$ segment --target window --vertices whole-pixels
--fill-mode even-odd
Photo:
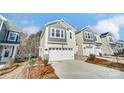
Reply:
[[[109,37],[109,42],[114,42],[112,37]]]
[[[57,29],[56,32],[56,37],[60,37],[60,30]]]
[[[65,31],[61,30],[61,35],[62,39],[64,36],[64,32]]]
[[[72,39],[72,33],[70,31],[70,39]]]
[[[64,39],[65,37],[65,30],[64,29],[56,28],[52,28],[50,32],[50,37],[55,38],[59,38]]]
[[[4,57],[8,57],[9,56],[9,52],[10,51],[6,50],[5,51]]]
[[[88,32],[88,39],[90,39],[90,34]]]
[[[95,37],[95,41],[97,41],[97,37],[95,35],[94,39]]]
[[[85,39],[92,40],[93,40],[93,36],[92,32],[84,32],[85,38]]]
[[[15,32],[9,32],[8,39],[8,41],[16,41],[17,35],[17,33]]]
[[[53,38],[55,34],[55,30],[53,29],[52,29],[52,34]]]

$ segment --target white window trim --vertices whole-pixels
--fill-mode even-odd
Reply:
[[[52,38],[56,38],[65,39],[65,30],[60,28],[55,28],[51,27],[50,30],[50,37]],[[60,37],[56,37],[56,30],[60,30]],[[54,29],[54,36],[52,36],[52,29]],[[61,33],[63,30],[63,38],[61,34]]]
[[[108,39],[109,43],[113,43],[114,43],[114,39],[112,36],[108,36]],[[111,38],[113,41],[113,42],[111,42],[109,38]]]
[[[94,39],[93,36],[92,32],[85,32],[84,31],[84,35],[85,39],[90,40],[93,40]],[[90,38],[88,38],[88,33],[89,33],[90,37],[92,37],[92,39]],[[86,35],[87,33],[87,37],[86,39]]]
[[[9,33],[7,41],[16,41],[17,37],[17,33],[15,32],[9,32]],[[15,33],[16,35],[14,40],[10,40],[10,35],[11,33]]]

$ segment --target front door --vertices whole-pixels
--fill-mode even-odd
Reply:
[[[8,62],[9,59],[11,55],[11,47],[5,47],[3,50],[2,55],[1,62]]]

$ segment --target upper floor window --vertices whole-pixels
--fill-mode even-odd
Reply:
[[[58,29],[56,29],[56,37],[60,37],[60,30]]]
[[[65,31],[61,30],[61,35],[62,39],[64,36],[64,32]]]
[[[72,39],[72,33],[70,31],[70,39]]]
[[[16,41],[17,35],[17,33],[15,32],[9,32],[8,39],[8,41]]]
[[[95,36],[94,35],[95,41],[97,41],[97,37]]]
[[[55,34],[55,30],[53,28],[52,30],[52,36],[56,35]]]
[[[109,37],[109,42],[114,42],[112,37]]]
[[[85,39],[92,40],[93,40],[93,36],[92,32],[84,32],[85,38]]]
[[[50,33],[50,37],[55,38],[63,38],[61,39],[65,38],[65,30],[64,29],[56,28],[51,28]]]

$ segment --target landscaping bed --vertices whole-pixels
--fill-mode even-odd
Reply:
[[[26,78],[31,79],[58,79],[57,75],[56,75],[54,70],[51,65],[52,64],[48,64],[48,61],[44,61],[41,59],[39,59],[35,61],[31,61],[29,62],[30,66],[25,70],[24,74]]]
[[[111,68],[116,70],[123,71],[124,73],[124,64],[122,63],[117,63],[113,62],[103,59],[98,58],[92,56],[88,57],[89,58],[85,61],[88,63],[94,64],[106,67]]]

